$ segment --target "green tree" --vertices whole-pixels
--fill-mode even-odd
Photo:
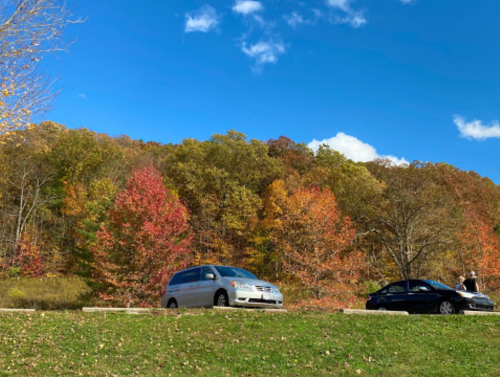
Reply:
[[[282,163],[268,155],[268,148],[266,144],[257,140],[248,141],[245,135],[235,131],[230,131],[225,135],[214,134],[210,140],[203,142],[191,139],[184,140],[166,161],[167,173],[177,191],[187,202],[191,211],[191,223],[196,235],[194,242],[198,263],[208,262],[241,264],[243,261],[241,257],[248,244],[248,240],[257,222],[262,203],[259,195],[264,188],[276,178],[282,175]]]

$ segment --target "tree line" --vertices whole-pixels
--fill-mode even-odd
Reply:
[[[491,180],[448,164],[415,161],[405,166],[396,166],[386,159],[364,163],[352,161],[324,144],[315,153],[303,143],[297,143],[284,136],[266,141],[251,140],[237,131],[213,135],[207,142],[189,138],[176,145],[134,140],[127,136],[112,137],[85,129],[70,129],[52,122],[43,122],[27,128],[0,134],[0,273],[2,277],[82,276],[102,298],[130,304],[155,305],[161,287],[172,272],[187,266],[210,263],[233,265],[251,270],[262,278],[283,283],[293,282],[306,286],[314,299],[352,302],[362,282],[373,281],[381,284],[398,279],[427,277],[452,285],[457,277],[472,269],[479,273],[482,290],[489,291],[500,288],[500,189]]]

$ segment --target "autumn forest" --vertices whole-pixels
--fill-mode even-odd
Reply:
[[[284,136],[266,141],[251,140],[237,131],[214,135],[207,141],[188,139],[177,145],[141,141],[122,136],[99,134],[86,129],[73,129],[51,122],[44,122],[27,128],[1,134],[0,150],[0,273],[3,278],[22,277],[81,277],[101,299],[124,305],[157,306],[161,289],[173,272],[185,267],[210,263],[242,267],[281,286],[293,286],[309,293],[306,300],[352,306],[360,292],[396,279],[419,277],[434,279],[449,285],[471,270],[478,272],[481,289],[488,293],[500,288],[500,189],[491,180],[444,163],[417,162],[398,167],[386,159],[365,163],[354,162],[324,145],[315,153],[302,143],[297,143]]]

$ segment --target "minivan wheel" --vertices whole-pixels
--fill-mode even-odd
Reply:
[[[171,309],[175,309],[179,307],[178,306],[176,300],[172,299],[172,301],[171,299],[167,305],[167,308]]]
[[[439,313],[445,315],[454,314],[455,312],[455,308],[452,302],[448,300],[445,300],[441,302],[439,306]]]
[[[214,302],[215,306],[229,306],[229,302],[228,297],[226,292],[221,290],[220,292],[219,290],[215,296],[215,298]]]

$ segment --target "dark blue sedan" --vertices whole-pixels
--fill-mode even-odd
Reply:
[[[410,313],[428,313],[451,314],[466,310],[493,311],[494,307],[494,303],[484,294],[461,291],[457,291],[440,283],[429,280],[417,280],[415,279],[396,282],[388,285],[376,292],[369,295],[366,305],[366,310],[380,310],[407,311]]]

